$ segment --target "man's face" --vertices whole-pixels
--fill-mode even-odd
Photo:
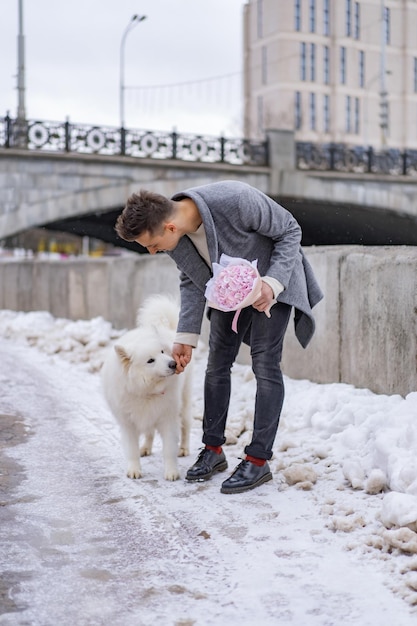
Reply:
[[[170,223],[164,225],[161,230],[156,233],[151,234],[147,231],[139,235],[139,236],[135,241],[147,249],[150,254],[155,254],[158,252],[169,251],[174,249],[179,242],[180,236],[175,225]]]

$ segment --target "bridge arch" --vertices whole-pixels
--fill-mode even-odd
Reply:
[[[409,176],[301,170],[295,168],[295,144],[287,132],[269,131],[269,165],[216,162],[184,161],[173,159],[139,158],[128,156],[57,152],[9,148],[0,150],[0,240],[35,227],[69,231],[80,236],[85,234],[119,245],[129,246],[117,239],[113,229],[115,220],[130,194],[142,186],[170,196],[181,189],[227,179],[241,180],[261,189],[291,211],[302,225],[305,245],[343,244],[386,245],[394,244],[417,245],[417,177]]]

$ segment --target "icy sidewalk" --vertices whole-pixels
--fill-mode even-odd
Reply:
[[[382,498],[345,488],[341,468],[327,459],[316,459],[315,470],[320,479],[308,491],[286,486],[282,477],[282,455],[278,452],[271,464],[275,480],[249,493],[228,496],[219,493],[220,484],[227,472],[202,485],[163,481],[159,441],[154,455],[143,460],[144,477],[136,482],[125,478],[117,428],[102,398],[98,377],[77,366],[5,340],[0,340],[0,414],[22,418],[15,436],[21,443],[3,449],[3,456],[12,467],[13,480],[2,497],[1,522],[3,594],[0,625],[63,626],[155,626],[186,626],[275,625],[316,626],[347,624],[358,626],[411,626],[417,620],[411,606],[388,589],[403,584],[399,571],[410,557],[392,557],[366,545],[367,539],[377,532],[376,512]],[[193,457],[180,459],[182,477],[200,447],[200,422],[195,420],[192,438]],[[242,441],[225,447],[231,470],[242,452]],[[346,529],[338,528],[344,518]]]

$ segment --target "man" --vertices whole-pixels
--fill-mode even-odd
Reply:
[[[117,235],[128,241],[136,241],[152,254],[163,251],[173,258],[181,272],[180,281],[181,308],[173,356],[177,363],[177,373],[182,372],[192,358],[192,350],[197,344],[206,304],[205,287],[212,274],[212,262],[218,263],[222,254],[254,260],[262,277],[262,290],[258,299],[240,312],[236,333],[231,329],[234,312],[225,312],[212,308],[208,310],[210,322],[209,352],[204,387],[203,448],[194,464],[187,472],[186,481],[204,481],[227,468],[227,461],[222,448],[231,390],[231,369],[243,341],[250,346],[253,371],[257,382],[252,440],[245,450],[246,457],[222,485],[221,493],[240,493],[256,487],[272,479],[269,465],[284,398],[284,387],[280,363],[284,336],[293,306],[295,311],[295,333],[302,346],[306,347],[314,332],[314,322],[311,309],[323,296],[300,246],[301,236],[300,226],[289,212],[260,191],[244,183],[233,181],[225,181],[192,188],[175,194],[172,199],[147,191],[142,191],[130,197],[116,224]],[[269,310],[270,318],[264,313]]]

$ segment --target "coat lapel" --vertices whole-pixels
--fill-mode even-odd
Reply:
[[[177,264],[180,270],[182,271],[204,292],[207,281],[211,278],[212,274],[211,270],[201,256],[188,236],[183,236],[174,250],[172,250],[169,254]],[[218,240],[214,223],[212,216],[205,202],[199,194],[189,192],[187,195],[193,199],[197,206],[203,221],[211,263],[218,262]]]
[[[211,271],[207,264],[199,254],[193,243],[191,241],[188,236],[183,236],[174,250],[170,251],[168,254],[176,263],[179,269],[187,275],[192,282],[204,292],[206,284],[211,277]]]
[[[219,253],[218,250],[218,241],[215,227],[212,215],[205,202],[201,197],[196,195],[193,199],[197,205],[201,216],[202,217],[205,230],[208,248],[211,263],[218,262]]]

